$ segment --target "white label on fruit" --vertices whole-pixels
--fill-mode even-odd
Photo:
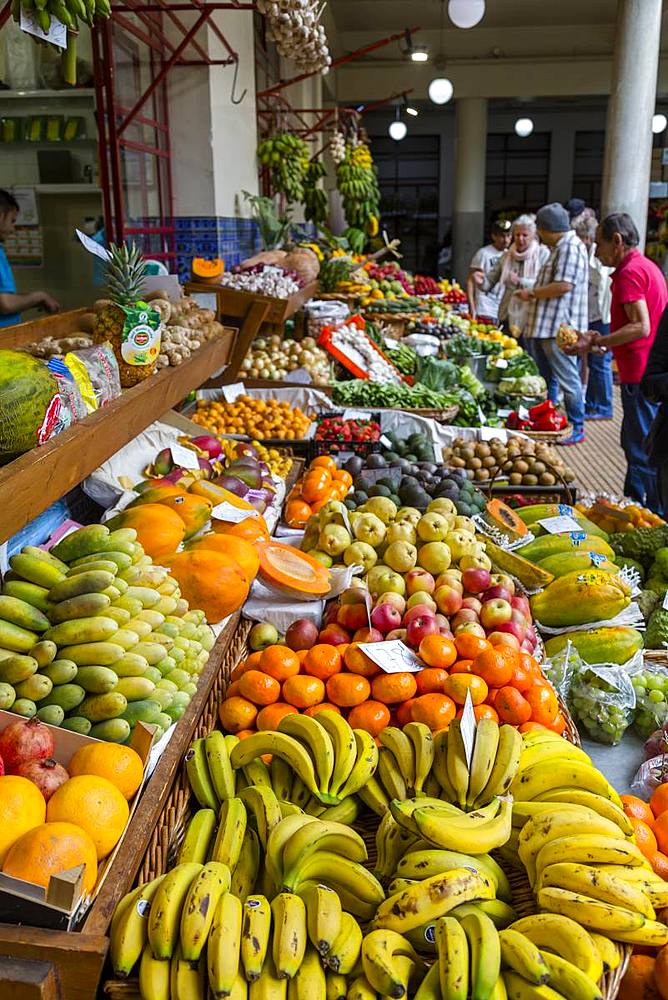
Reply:
[[[367,591],[364,591],[364,601],[367,612],[368,626],[369,630],[373,629],[372,628],[371,616],[372,600],[371,594]]]
[[[417,657],[400,639],[371,643],[360,643],[358,647],[386,673],[419,672],[425,667]]]
[[[513,412],[511,409],[499,408],[497,411],[498,418],[505,419]]]
[[[549,534],[557,534],[569,532],[575,532],[580,531],[580,526],[576,520],[570,515],[562,515],[539,520],[538,522]]]
[[[245,386],[243,382],[239,382],[228,385],[221,386],[223,395],[226,402],[231,403],[235,402],[238,397],[245,394]]]
[[[392,338],[387,337],[383,339],[385,347],[389,350],[395,350],[399,347],[399,342]]]
[[[508,363],[507,359],[503,358],[498,358],[495,363],[496,368],[504,369],[508,367]]]
[[[79,230],[80,229],[75,228],[76,235],[86,250],[106,262],[110,261],[110,255],[108,250]]]
[[[138,915],[144,918],[148,917],[151,907],[151,902],[145,899],[143,900],[139,900],[136,905],[136,911]]]
[[[382,445],[387,448],[391,448],[392,446],[391,442],[387,436],[382,434],[379,440],[381,444]]]
[[[43,41],[49,42],[62,49],[67,48],[67,31],[66,27],[55,15],[51,14],[49,30],[46,32],[38,25],[36,11],[27,11],[21,6],[20,15],[20,29],[25,32],[34,36]]]
[[[199,469],[198,457],[195,451],[178,443],[174,443],[170,447],[173,460],[176,465],[182,468],[193,470]]]
[[[468,768],[470,769],[476,734],[476,721],[471,698],[470,691],[467,691],[465,703],[460,722],[460,731],[465,750]]]
[[[351,409],[345,409],[343,413],[343,420],[369,420],[369,412]]]
[[[521,420],[525,420],[529,419],[529,412],[527,408],[522,405],[520,405],[517,412]]]
[[[259,516],[257,511],[238,508],[226,501],[224,501],[212,508],[211,517],[220,520],[233,523],[239,523],[249,518],[255,517]]]

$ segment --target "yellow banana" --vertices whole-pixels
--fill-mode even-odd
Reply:
[[[554,913],[541,913],[521,918],[512,925],[513,929],[525,935],[540,948],[549,949],[577,966],[594,981],[598,982],[603,972],[603,964],[588,932],[576,920]]]
[[[332,972],[331,970],[326,970],[325,974],[326,982],[326,1000],[345,1000],[347,991],[347,986],[346,977],[340,974]]]
[[[379,765],[379,749],[372,735],[363,730],[355,729],[353,733],[356,745],[356,758],[355,763],[347,779],[337,794],[341,799],[360,792],[374,775]]]
[[[243,905],[242,930],[240,948],[240,954],[247,980],[251,982],[259,978],[262,971],[270,942],[271,924],[271,907],[267,898],[262,895],[248,896]]]
[[[288,816],[284,818],[273,828],[269,836],[264,861],[266,871],[273,885],[275,894],[281,890],[283,883],[283,850],[297,832],[304,826],[313,824],[317,822],[316,818],[306,814]]]
[[[218,799],[222,801],[235,796],[236,777],[230,763],[229,752],[225,741],[225,737],[220,730],[213,729],[204,739],[204,747],[211,781]]]
[[[287,762],[312,794],[327,804],[336,804],[318,787],[313,762],[308,752],[299,741],[286,734],[273,731],[262,731],[253,734],[236,745],[231,754],[230,759],[233,768],[243,767],[257,758],[267,754],[277,755]]]
[[[507,994],[508,1000],[563,1000],[560,994],[547,985],[536,985],[529,982],[515,972],[505,970],[502,975]]]
[[[241,935],[242,929],[242,904],[237,898],[227,891],[219,899],[207,945],[207,964],[210,990],[216,998],[228,996],[232,991],[239,972]]]
[[[588,864],[612,864],[648,868],[647,861],[636,845],[627,840],[610,838],[604,835],[583,834],[561,837],[550,841],[539,851],[535,863],[537,881],[545,867],[556,863],[573,862]]]
[[[334,768],[334,750],[332,740],[328,732],[316,718],[297,713],[284,716],[279,722],[278,730],[291,736],[303,743],[310,753],[315,765],[315,769],[319,787],[324,791],[328,791]]]
[[[182,956],[186,961],[197,962],[206,943],[220,897],[230,889],[230,872],[226,865],[218,862],[211,862],[204,866],[192,882],[184,901],[180,924],[180,940]]]
[[[433,772],[443,792],[443,798],[447,801],[453,803],[457,802],[457,796],[450,777],[447,764],[448,740],[448,730],[443,729],[436,732],[433,737],[434,743],[434,753]]]
[[[187,777],[191,788],[200,806],[204,808],[210,808],[217,812],[219,806],[219,800],[210,776],[206,754],[204,739],[198,739],[193,742],[186,753],[184,759]]]
[[[414,1000],[441,1000],[442,996],[440,984],[440,962],[435,962],[431,967],[422,981],[415,995]]]
[[[475,740],[471,763],[466,800],[466,804],[471,806],[482,792],[490,778],[495,761],[499,742],[499,725],[492,720],[481,719],[476,727]]]
[[[348,779],[356,762],[357,756],[357,746],[352,728],[342,716],[330,711],[318,712],[320,724],[330,736],[334,753],[334,764],[329,785],[330,794],[337,796],[340,790]]]
[[[545,803],[554,802],[561,802],[576,805],[586,806],[596,812],[601,816],[616,823],[626,837],[633,837],[633,827],[628,817],[623,810],[609,799],[584,789],[570,788],[557,788],[539,795],[536,801]]]
[[[257,831],[262,848],[266,851],[270,832],[282,819],[281,805],[273,790],[263,786],[250,786],[239,791],[239,797],[247,808],[254,815]]]
[[[470,991],[472,1000],[487,1000],[493,989],[500,974],[501,964],[499,937],[493,922],[481,910],[477,909],[461,918],[460,922],[468,940],[470,959]]]
[[[645,918],[642,914],[614,905],[593,899],[585,895],[554,887],[546,887],[538,891],[537,896],[538,905],[549,912],[557,913],[578,921],[582,926],[603,933],[612,938],[616,938],[616,931],[626,932],[637,931],[645,924]]]
[[[376,993],[368,982],[365,976],[361,975],[356,977],[350,984],[346,996],[346,1000],[376,1000]]]
[[[341,929],[342,917],[342,909],[340,899],[334,890],[322,885],[308,885],[301,889],[299,893],[303,900],[306,908],[307,930],[312,945],[320,955],[325,956],[329,953]]]
[[[372,931],[365,935],[362,946],[362,968],[369,983],[379,994],[399,1000],[407,994],[408,986],[407,970],[395,960],[400,956],[408,957],[413,963],[419,963],[419,958],[412,945],[402,935],[385,929]]]
[[[539,948],[525,935],[518,931],[511,928],[507,928],[499,932],[499,939],[501,951],[501,959],[503,966],[517,973],[530,982],[540,985],[548,982],[549,974],[547,966]]]
[[[375,777],[371,777],[364,786],[358,790],[357,795],[368,808],[381,817],[386,813],[389,807],[389,799],[384,789]]]
[[[453,868],[469,867],[491,879],[495,885],[497,897],[508,902],[512,899],[510,885],[505,874],[498,864],[488,854],[470,855],[453,851],[430,849],[432,850],[417,851],[413,848],[402,857],[396,867],[397,875],[411,879],[421,879],[433,876]]]
[[[185,959],[182,954],[180,946],[178,943],[170,963],[170,1000],[199,1000],[206,992],[206,968],[203,961],[192,962]]]
[[[618,930],[613,931],[608,929],[605,933],[616,941],[628,944],[661,948],[668,942],[668,927],[659,921],[645,920],[643,924],[639,929],[626,931]]]
[[[341,931],[333,943],[327,956],[327,964],[332,971],[341,975],[349,975],[357,965],[360,956],[363,939],[363,935],[357,920],[348,912],[344,910],[342,914]]]
[[[204,863],[208,856],[209,846],[216,827],[216,812],[212,809],[204,808],[196,811],[190,821],[177,858],[177,864],[188,862],[195,862]]]
[[[469,769],[463,739],[461,733],[460,720],[454,719],[448,728],[447,751],[447,765],[449,776],[455,792],[455,801],[462,809],[465,807],[469,780]]]
[[[272,760],[269,768],[273,790],[276,798],[285,800],[290,798],[294,774],[290,764],[285,760],[275,755]]]
[[[163,875],[129,893],[119,905],[110,928],[110,955],[112,966],[117,976],[124,977],[129,976],[134,966],[140,957],[148,938],[148,919],[153,899],[164,877]]]
[[[254,891],[259,872],[262,868],[260,863],[261,853],[258,837],[254,829],[247,827],[245,832],[239,859],[231,876],[230,892],[238,898],[243,903],[248,895]]]
[[[424,723],[410,722],[405,726],[403,731],[412,743],[415,766],[415,776],[412,784],[415,794],[423,791],[425,783],[430,775],[434,758],[434,745],[431,730]]]
[[[447,816],[431,811],[419,809],[414,814],[415,821],[422,836],[440,847],[465,853],[467,850],[475,854],[484,854],[506,843],[511,831],[512,803],[510,799],[504,798],[496,815],[484,814],[482,809],[468,814],[462,818]],[[492,800],[490,805],[495,805],[497,800]]]
[[[638,883],[623,880],[600,870],[599,867],[570,862],[554,864],[542,869],[538,888],[555,887],[570,890],[610,904],[625,907],[643,914],[648,919],[655,919],[655,912],[642,886]]]
[[[226,864],[232,872],[239,860],[247,824],[247,815],[245,805],[240,798],[236,797],[231,799],[224,800],[221,804],[219,814],[219,828],[212,851],[212,859]]]
[[[326,1000],[326,976],[315,949],[309,946],[306,950],[304,957],[294,975],[288,982],[288,1000]]]
[[[441,875],[435,876],[409,887],[381,903],[378,907],[373,923],[376,928],[386,928],[403,932],[410,930],[446,914],[452,909],[462,903],[480,899],[494,899],[494,886],[491,880],[467,869],[454,869]]]
[[[160,883],[151,903],[147,929],[149,942],[156,959],[167,959],[172,957],[178,940],[182,909],[191,884],[202,870],[202,865],[197,863],[185,863],[174,868],[166,874]]]
[[[357,914],[362,915],[358,908],[358,904],[377,905],[384,899],[385,894],[378,880],[363,865],[351,861],[337,853],[326,851],[316,851],[301,864],[294,877],[288,880],[284,879],[285,887],[292,891],[298,891],[305,882],[314,880],[333,888],[341,897],[342,905]],[[347,891],[348,897],[342,894]]]
[[[559,956],[545,950],[540,952],[549,972],[548,984],[563,996],[573,1000],[601,1000],[602,995],[597,985],[576,966]]]
[[[139,988],[142,1000],[170,1000],[170,960],[158,960],[154,958],[150,945],[147,943],[142,952],[139,969]]]
[[[414,793],[415,777],[415,758],[412,742],[402,729],[395,726],[389,726],[379,732],[379,739],[382,746],[392,755],[410,796]]]
[[[511,786],[516,776],[523,745],[521,736],[514,727],[504,724],[499,729],[499,739],[495,761],[489,778],[483,790],[476,798],[472,804],[476,808],[487,803],[496,796],[505,795]]]
[[[449,1000],[467,1000],[470,976],[469,945],[467,936],[459,921],[449,916],[443,916],[436,922],[436,947],[438,958],[436,965],[439,969],[440,996]]]
[[[594,932],[589,932],[604,966],[604,971],[613,971],[620,965],[622,957],[619,947],[615,943],[605,936]]]
[[[271,901],[273,931],[272,936],[272,956],[278,978],[291,978],[296,975],[304,957],[307,943],[306,912],[304,903],[300,896],[291,892],[282,892]]]
[[[294,890],[297,879],[305,861],[317,851],[330,851],[339,852],[347,859],[358,862],[367,860],[366,846],[360,835],[349,827],[335,822],[318,820],[316,825],[303,826],[294,833],[285,846],[282,859],[283,871],[283,882],[285,887]]]
[[[248,1000],[286,1000],[287,996],[287,980],[278,978],[273,964],[273,960],[270,953],[269,953],[264,964],[261,975],[255,980],[251,982],[248,992]]]
[[[624,837],[617,825],[584,806],[567,807],[560,804],[553,804],[551,811],[543,812],[527,821],[520,832],[518,854],[527,871],[530,883],[533,885],[536,879],[536,859],[543,847],[556,839],[578,835],[584,828],[591,835],[607,836],[612,842],[624,841]]]
[[[621,802],[618,795],[601,772],[591,765],[577,760],[566,760],[558,763],[552,760],[540,762],[518,773],[510,788],[512,795],[519,801],[534,800],[537,795],[557,787],[568,787],[583,788],[609,799],[621,807]]]

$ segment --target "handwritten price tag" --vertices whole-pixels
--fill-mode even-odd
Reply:
[[[249,510],[237,508],[227,501],[223,501],[212,509],[210,517],[220,520],[233,523],[239,523],[249,518],[258,517],[258,512],[255,510]]]
[[[557,534],[571,532],[579,532],[581,529],[577,521],[571,515],[563,515],[539,520],[538,522],[549,534]]]
[[[198,457],[195,451],[178,443],[175,443],[170,446],[170,449],[174,463],[181,468],[195,470],[199,469]]]
[[[222,386],[222,390],[223,396],[226,402],[231,403],[235,402],[238,397],[245,394],[245,386],[243,382],[240,382]]]
[[[110,259],[110,254],[105,248],[79,230],[75,228],[76,234],[81,243],[88,252],[98,257],[107,263]],[[25,12],[22,9],[22,20]],[[28,30],[23,28],[23,23],[21,26],[23,30]]]
[[[49,30],[46,33],[37,22],[35,11],[27,11],[22,7],[20,13],[20,29],[25,32],[34,36],[41,40],[49,42],[62,49],[67,48],[67,33],[66,26],[56,17],[52,14],[50,20]]]
[[[460,730],[465,751],[468,766],[470,770],[476,734],[476,720],[471,699],[470,692],[467,691],[466,699],[460,722]]]
[[[386,673],[413,672],[419,672],[423,669],[424,665],[417,657],[402,641],[397,639],[375,643],[360,643],[358,647]]]

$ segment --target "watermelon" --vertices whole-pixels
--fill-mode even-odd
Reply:
[[[24,352],[9,350],[0,350],[0,465],[5,464],[39,444],[44,443],[56,430],[60,405],[57,381],[43,362]]]

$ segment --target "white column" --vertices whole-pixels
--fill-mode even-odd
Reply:
[[[626,212],[631,215],[640,233],[643,247],[645,237],[651,164],[652,135],[651,122],[655,107],[662,6],[661,0],[618,0],[617,18],[611,92],[608,108],[602,199],[602,216],[615,212]]]
[[[486,161],[487,115],[487,98],[469,97],[456,100],[455,175],[455,189],[453,223],[453,245],[454,275],[461,281],[466,278],[471,258],[484,241],[484,212]]]

